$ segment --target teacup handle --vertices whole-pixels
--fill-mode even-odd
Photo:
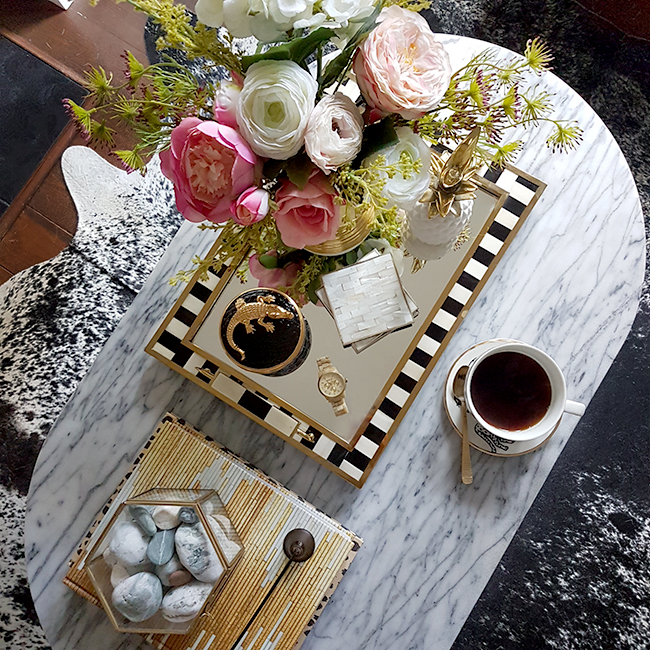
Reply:
[[[586,408],[584,404],[570,400],[566,400],[565,407],[565,412],[580,417],[584,414]]]

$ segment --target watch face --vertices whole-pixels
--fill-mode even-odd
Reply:
[[[339,373],[329,372],[320,377],[318,385],[320,390],[324,396],[331,398],[337,397],[342,394],[345,388],[345,380]]]

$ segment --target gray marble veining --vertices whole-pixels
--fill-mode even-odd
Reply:
[[[542,450],[522,457],[498,459],[473,451],[474,485],[460,485],[460,442],[444,415],[441,399],[444,377],[455,357],[477,341],[498,337],[518,338],[550,352],[566,374],[570,398],[588,403],[624,340],[634,317],[643,276],[645,240],[639,201],[629,169],[613,138],[593,111],[559,79],[548,73],[542,81],[553,93],[562,117],[576,117],[585,131],[584,143],[569,155],[551,155],[544,143],[548,132],[543,128],[531,133],[516,165],[548,183],[547,189],[459,329],[364,486],[360,491],[142,352],[143,348],[181,290],[165,283],[193,254],[207,250],[211,241],[189,223],[183,227],[51,431],[39,457],[30,491],[26,527],[28,574],[39,617],[53,648],[136,648],[141,642],[113,633],[103,614],[61,585],[70,554],[165,410],[173,411],[253,463],[359,534],[366,543],[302,648],[306,650],[327,650],[344,646],[359,649],[448,649],[577,423],[572,416],[565,417],[557,433]],[[445,37],[455,65],[486,45],[472,39]]]

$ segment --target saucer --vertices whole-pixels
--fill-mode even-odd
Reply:
[[[524,441],[515,441],[495,436],[478,423],[471,413],[467,412],[469,445],[489,455],[504,457],[517,456],[531,452],[537,449],[547,442],[557,429],[557,425],[550,431],[535,439]],[[507,342],[518,342],[511,339],[494,339],[482,342],[465,351],[452,365],[445,382],[444,395],[444,407],[450,421],[457,433],[461,436],[462,416],[462,411],[459,404],[454,397],[452,387],[454,378],[459,368],[463,365],[469,365],[475,358],[495,345]]]

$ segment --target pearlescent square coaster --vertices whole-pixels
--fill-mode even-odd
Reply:
[[[402,285],[390,254],[367,257],[355,264],[322,276],[323,288],[342,342],[345,347],[363,339],[397,330],[412,324],[413,318],[405,297]]]

